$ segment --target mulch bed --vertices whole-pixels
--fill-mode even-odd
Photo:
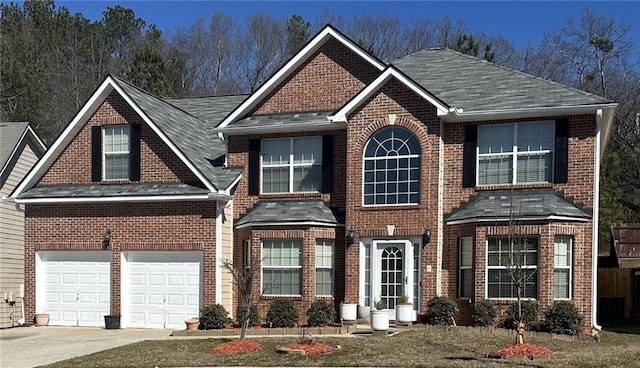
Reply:
[[[229,342],[220,344],[209,349],[209,352],[213,354],[237,354],[258,351],[262,349],[262,345],[256,341],[250,340],[244,339],[246,340],[236,340]]]
[[[291,349],[304,350],[307,355],[317,355],[331,353],[336,349],[328,345],[321,343],[315,342],[311,344],[295,343],[286,345],[284,346]]]
[[[513,345],[506,346],[496,351],[489,354],[488,355],[489,358],[503,359],[509,356],[519,356],[533,358],[534,356],[547,355],[551,355],[553,351],[543,346],[531,344],[515,344]]]

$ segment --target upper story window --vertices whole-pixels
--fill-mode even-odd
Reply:
[[[103,178],[106,180],[114,180],[129,179],[130,161],[130,126],[104,126],[103,150],[104,160],[104,174]]]
[[[323,155],[322,146],[322,137],[299,137],[295,138],[262,139],[262,193],[271,193],[306,192],[320,191],[322,183],[322,159]]]
[[[363,201],[364,205],[387,205],[418,204],[420,195],[420,165],[421,149],[418,139],[408,130],[401,127],[394,126],[384,128],[375,133],[366,144],[364,155],[364,172]]]
[[[477,136],[477,185],[513,184],[543,182],[551,182],[553,178],[553,162],[555,131],[553,121],[542,121],[512,124],[495,124],[478,126]]]

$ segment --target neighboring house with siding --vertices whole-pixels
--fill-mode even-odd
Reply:
[[[121,313],[124,326],[151,327],[171,316],[159,314],[170,301],[196,299],[199,305],[222,302],[233,313],[236,298],[229,299],[221,260],[231,258],[236,265],[258,264],[254,297],[263,318],[273,298],[293,299],[303,324],[306,310],[315,299],[371,305],[380,298],[391,308],[402,294],[411,299],[416,314],[425,312],[427,300],[438,294],[456,299],[461,307],[457,320],[469,324],[473,305],[484,298],[505,305],[515,301],[514,287],[505,275],[506,236],[511,229],[527,241],[526,267],[532,274],[524,295],[545,307],[557,300],[572,300],[585,317],[585,327],[595,324],[596,255],[599,162],[612,125],[616,102],[445,49],[422,50],[386,65],[328,25],[252,95],[160,100],[119,79],[110,76],[10,198],[27,206],[26,315],[30,316],[40,307],[73,312],[71,320],[57,319],[62,324],[80,322],[81,306],[63,300],[64,288],[58,283],[44,284],[38,280],[61,278],[60,262],[93,263],[91,279],[104,279],[103,293],[92,296],[107,306],[102,313]],[[180,281],[179,275],[192,275],[201,288],[178,298],[169,280]],[[55,236],[42,231],[53,224],[61,229]],[[174,320],[163,326],[175,327],[185,315],[176,314]]]
[[[0,296],[4,298],[6,293],[7,301],[13,293],[13,304],[4,300],[0,301],[0,328],[18,326],[18,321],[24,318],[22,311],[22,292],[24,284],[24,207],[9,203],[0,201]],[[25,176],[43,154],[46,148],[27,122],[0,122],[0,197],[8,196]]]

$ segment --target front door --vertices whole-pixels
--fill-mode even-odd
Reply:
[[[413,256],[413,244],[409,241],[373,241],[374,249],[373,256],[371,260],[372,277],[371,288],[372,302],[374,303],[379,300],[383,302],[390,311],[391,319],[395,319],[395,307],[398,299],[401,295],[405,295],[411,302],[413,299],[413,265],[414,261]]]

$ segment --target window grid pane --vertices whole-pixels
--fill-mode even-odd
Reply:
[[[556,237],[554,244],[554,299],[571,299],[572,256],[572,239],[569,237]]]
[[[419,203],[420,181],[420,146],[416,137],[409,130],[399,127],[388,127],[377,132],[369,141],[365,149],[364,168],[363,203],[367,205],[382,205],[415,204]]]
[[[473,237],[460,237],[459,256],[459,298],[471,298],[473,290],[473,273],[472,269],[473,263]]]
[[[538,286],[537,268],[538,260],[538,238],[515,238],[510,245],[509,238],[497,237],[490,237],[487,242],[487,298],[517,298],[517,284],[512,278],[509,272],[509,265],[519,265],[521,266],[512,268],[516,279],[523,280],[521,296],[525,298],[537,298]]]
[[[130,143],[130,126],[106,126],[103,131],[104,135],[103,149],[104,157],[104,179],[108,180],[129,179],[129,165]]]
[[[267,139],[262,139],[262,193],[311,192],[320,190],[322,181],[322,137],[302,137],[301,138]]]
[[[333,295],[333,251],[334,243],[330,240],[318,240],[316,243],[316,252],[315,256],[316,266],[316,295]]]
[[[279,239],[275,240],[264,240],[262,246],[262,281],[265,295],[301,295],[301,260],[302,240],[296,239]]]

